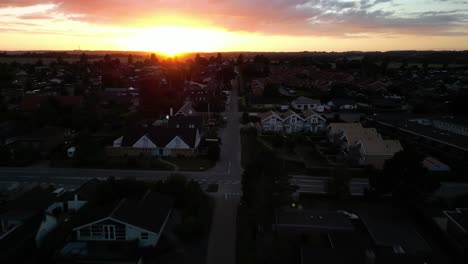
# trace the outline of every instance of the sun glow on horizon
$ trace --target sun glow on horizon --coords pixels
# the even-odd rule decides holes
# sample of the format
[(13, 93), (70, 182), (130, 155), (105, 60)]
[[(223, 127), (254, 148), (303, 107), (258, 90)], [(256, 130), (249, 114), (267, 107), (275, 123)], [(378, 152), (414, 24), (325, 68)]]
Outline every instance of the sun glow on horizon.
[(158, 27), (135, 29), (135, 33), (129, 36), (123, 40), (123, 44), (127, 49), (162, 53), (168, 56), (172, 56), (189, 52), (206, 52), (215, 50), (219, 50), (228, 45), (229, 41), (234, 37), (230, 33), (222, 30), (213, 29), (197, 28), (178, 26), (158, 26)]

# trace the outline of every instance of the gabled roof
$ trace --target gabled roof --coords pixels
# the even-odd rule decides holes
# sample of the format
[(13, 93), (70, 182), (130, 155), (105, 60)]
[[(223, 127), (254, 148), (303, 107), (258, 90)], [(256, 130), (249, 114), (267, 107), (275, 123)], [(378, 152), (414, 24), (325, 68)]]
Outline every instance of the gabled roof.
[(276, 112), (272, 111), (270, 111), (260, 114), (260, 116), (259, 116), (262, 121), (263, 121), (273, 116), (274, 116), (281, 119), (281, 118)]
[(1, 208), (0, 215), (5, 216), (14, 217), (18, 217), (22, 218), (36, 214), (43, 211), (46, 208), (57, 198), (57, 195), (52, 192), (52, 189), (44, 189), (38, 186), (37, 186), (23, 194), (18, 198), (7, 203)]
[(309, 97), (300, 96), (291, 103), (296, 104), (321, 104), (320, 100), (308, 98)]
[(145, 136), (152, 141), (153, 144), (161, 148), (163, 148), (177, 136), (189, 146), (194, 149), (196, 142), (197, 128), (176, 128), (154, 127), (148, 128), (139, 128), (132, 130), (128, 131), (123, 137), (121, 147), (132, 147), (141, 137)]
[(299, 118), (300, 116), (298, 114), (291, 110), (289, 110), (285, 112), (280, 114), (280, 117), (281, 115), (282, 119), (286, 119), (294, 115), (298, 116)]
[(186, 102), (175, 115), (179, 115), (192, 116), (197, 114), (197, 113), (193, 107), (191, 102)]
[(311, 110), (307, 110), (302, 113), (302, 114), (305, 119), (309, 118), (310, 117), (315, 116), (323, 120), (324, 120), (326, 119), (319, 114)]
[(183, 140), (186, 144), (192, 148), (195, 148), (197, 128), (170, 128), (152, 127), (147, 133), (148, 138), (153, 142), (156, 146), (163, 147), (173, 140), (176, 136)]
[(138, 200), (125, 200), (119, 207), (114, 210), (110, 216), (111, 218), (154, 232), (159, 233), (160, 230), (173, 205), (173, 199), (169, 197), (152, 191), (148, 191)]
[(173, 199), (170, 197), (149, 190), (138, 198), (132, 199), (123, 199), (118, 202), (105, 205), (96, 203), (85, 205), (84, 209), (80, 210), (79, 221), (75, 222), (76, 229), (86, 226), (94, 222), (109, 218), (113, 219), (153, 232), (159, 233), (164, 222), (171, 210), (173, 205)]
[(193, 126), (201, 131), (203, 126), (203, 117), (201, 116), (187, 116), (180, 115), (176, 116), (171, 116), (168, 121), (168, 127), (171, 128), (193, 128), (190, 126), (194, 125)]

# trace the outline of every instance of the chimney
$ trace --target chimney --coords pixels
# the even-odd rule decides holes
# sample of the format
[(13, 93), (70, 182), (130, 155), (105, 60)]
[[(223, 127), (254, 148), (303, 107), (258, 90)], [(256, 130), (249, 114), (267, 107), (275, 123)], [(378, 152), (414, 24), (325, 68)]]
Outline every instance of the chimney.
[(171, 106), (170, 111), (170, 116), (173, 116), (173, 108)]

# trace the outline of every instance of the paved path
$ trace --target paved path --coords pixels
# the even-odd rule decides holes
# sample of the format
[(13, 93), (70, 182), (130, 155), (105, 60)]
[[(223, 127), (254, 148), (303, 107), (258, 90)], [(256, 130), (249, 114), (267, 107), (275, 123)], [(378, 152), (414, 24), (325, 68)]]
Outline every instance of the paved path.
[(232, 89), (230, 103), (226, 108), (225, 116), (228, 118), (226, 126), (221, 133), (221, 140), (223, 145), (221, 148), (220, 160), (217, 165), (211, 171), (225, 171), (228, 173), (227, 177), (230, 181), (239, 183), (235, 185), (221, 185), (218, 194), (214, 196), (215, 200), (215, 204), (209, 240), (207, 256), (207, 264), (232, 264), (236, 263), (236, 222), (237, 208), (240, 197), (240, 182), (242, 171), (240, 161), (240, 122), (239, 124), (240, 115), (238, 111), (238, 93), (237, 88), (234, 83), (234, 89)]

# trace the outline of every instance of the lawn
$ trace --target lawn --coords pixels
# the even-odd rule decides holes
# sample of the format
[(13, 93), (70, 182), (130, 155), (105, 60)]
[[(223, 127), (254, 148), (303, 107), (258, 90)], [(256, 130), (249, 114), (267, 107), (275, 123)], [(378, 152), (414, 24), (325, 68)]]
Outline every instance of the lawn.
[(307, 168), (318, 167), (324, 167), (329, 166), (329, 163), (326, 157), (319, 151), (315, 145), (301, 145), (296, 147), (295, 152), (301, 157), (305, 164)]
[(164, 160), (174, 164), (178, 166), (180, 171), (204, 171), (214, 166), (215, 162), (212, 161), (205, 158), (197, 157), (180, 157), (176, 158), (164, 158)]

